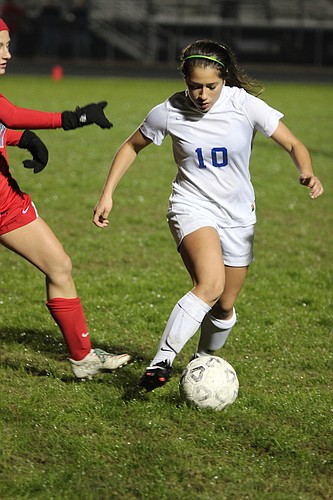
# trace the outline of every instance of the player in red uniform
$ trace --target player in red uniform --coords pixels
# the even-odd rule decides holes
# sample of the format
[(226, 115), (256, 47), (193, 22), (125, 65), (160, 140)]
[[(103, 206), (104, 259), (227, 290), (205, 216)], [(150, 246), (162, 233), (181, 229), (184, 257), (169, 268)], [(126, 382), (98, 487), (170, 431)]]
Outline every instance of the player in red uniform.
[[(103, 111), (107, 103), (90, 104), (74, 111), (65, 111), (61, 113), (44, 112), (16, 107), (0, 93), (0, 243), (25, 259), (41, 271), (46, 277), (47, 300), (46, 304), (52, 316), (61, 330), (69, 350), (71, 367), (77, 378), (88, 378), (103, 370), (112, 370), (127, 364), (130, 359), (129, 354), (113, 355), (91, 346), (85, 315), (72, 278), (72, 265), (70, 257), (66, 254), (62, 245), (44, 220), (40, 218), (30, 196), (22, 191), (10, 173), (6, 151), (6, 144), (28, 149), (33, 156), (33, 160), (25, 160), (24, 166), (34, 169), (35, 174), (40, 171), (47, 165), (48, 155), (46, 147), (34, 132), (27, 130), (20, 132), (12, 129), (42, 129), (61, 128), (68, 130), (95, 123), (102, 128), (111, 128), (112, 124), (108, 120)], [(0, 18), (0, 76), (5, 73), (7, 64), (11, 57), (9, 50), (10, 37), (8, 28), (4, 21)]]

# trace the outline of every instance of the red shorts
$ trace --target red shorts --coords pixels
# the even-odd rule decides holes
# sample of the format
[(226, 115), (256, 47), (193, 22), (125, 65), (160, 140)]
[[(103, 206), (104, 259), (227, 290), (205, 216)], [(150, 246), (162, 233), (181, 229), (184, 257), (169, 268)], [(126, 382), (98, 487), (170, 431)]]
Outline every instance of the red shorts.
[(22, 196), (18, 195), (17, 196), (11, 206), (7, 211), (0, 213), (0, 235), (10, 232), (16, 229), (24, 226), (37, 219), (38, 215), (36, 208), (29, 195), (23, 192)]

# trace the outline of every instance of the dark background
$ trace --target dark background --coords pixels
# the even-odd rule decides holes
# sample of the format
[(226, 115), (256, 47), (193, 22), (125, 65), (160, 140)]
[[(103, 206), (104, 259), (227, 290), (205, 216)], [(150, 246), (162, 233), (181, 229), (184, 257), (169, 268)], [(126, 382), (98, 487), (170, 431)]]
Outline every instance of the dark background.
[(67, 73), (159, 77), (177, 77), (177, 58), (180, 51), (186, 44), (200, 38), (207, 38), (222, 42), (231, 46), (241, 64), (254, 70), (260, 78), (262, 71), (269, 77), (274, 77), (315, 80), (319, 78), (332, 82), (333, 60), (333, 0), (138, 0), (1, 0), (0, 4), (1, 14), (11, 29), (11, 50), (14, 57), (10, 67), (12, 71), (28, 73), (49, 71), (51, 65), (60, 64)]

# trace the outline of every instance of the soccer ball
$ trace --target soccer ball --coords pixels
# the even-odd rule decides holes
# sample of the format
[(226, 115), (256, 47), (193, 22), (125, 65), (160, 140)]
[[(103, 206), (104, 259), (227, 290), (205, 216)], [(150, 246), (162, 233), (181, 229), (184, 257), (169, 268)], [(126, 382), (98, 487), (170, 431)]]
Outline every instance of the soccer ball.
[(187, 366), (182, 374), (179, 387), (181, 396), (189, 403), (199, 408), (210, 408), (219, 411), (232, 404), (237, 398), (239, 386), (237, 375), (233, 367), (225, 360), (217, 356), (206, 355), (193, 359)]

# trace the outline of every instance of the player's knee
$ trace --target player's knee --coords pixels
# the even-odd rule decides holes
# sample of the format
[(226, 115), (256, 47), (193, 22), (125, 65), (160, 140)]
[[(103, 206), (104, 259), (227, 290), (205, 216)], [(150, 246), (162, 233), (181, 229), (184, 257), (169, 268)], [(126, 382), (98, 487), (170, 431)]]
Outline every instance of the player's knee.
[(223, 292), (224, 288), (224, 281), (218, 278), (214, 278), (204, 283), (199, 283), (196, 288), (199, 290), (200, 288), (200, 297), (206, 302), (211, 304), (215, 304), (220, 298)]
[(58, 259), (53, 261), (51, 266), (48, 270), (47, 276), (50, 281), (54, 283), (61, 283), (71, 278), (72, 272), (72, 262), (70, 257), (65, 253)]
[(68, 256), (70, 255), (65, 254), (65, 256), (62, 262), (62, 273), (67, 276), (71, 276), (72, 272), (72, 262), (70, 257)]

